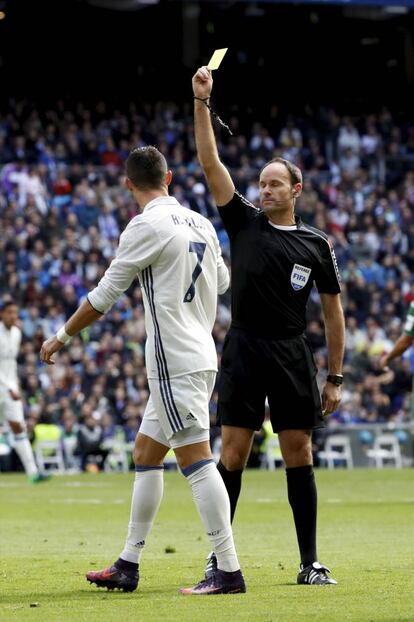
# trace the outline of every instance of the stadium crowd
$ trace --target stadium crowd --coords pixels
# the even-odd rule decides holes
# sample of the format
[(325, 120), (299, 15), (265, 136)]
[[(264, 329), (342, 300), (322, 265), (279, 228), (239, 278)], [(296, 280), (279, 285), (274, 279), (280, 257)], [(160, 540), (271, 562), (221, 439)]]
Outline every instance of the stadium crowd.
[[(18, 361), (27, 421), (31, 431), (38, 422), (54, 422), (69, 436), (93, 429), (102, 441), (120, 433), (132, 442), (138, 429), (148, 395), (143, 355), (145, 338), (141, 290), (137, 280), (106, 316), (71, 342), (50, 368), (41, 365), (38, 354), (41, 343), (58, 329), (103, 274), (116, 249), (119, 235), (137, 209), (123, 183), (123, 162), (132, 147), (153, 143), (164, 153), (174, 174), (171, 191), (180, 203), (209, 217), (216, 227), (225, 255), (229, 253), (228, 241), (195, 156), (192, 108), (168, 103), (114, 109), (102, 102), (94, 105), (56, 103), (54, 109), (42, 109), (21, 101), (11, 101), (0, 115), (0, 302), (12, 299), (19, 305), (23, 343)], [(218, 131), (219, 148), (240, 192), (257, 205), (259, 169), (273, 156), (279, 155), (295, 162), (304, 171), (304, 189), (296, 208), (305, 222), (330, 233), (343, 281), (343, 298), (347, 329), (343, 401), (329, 423), (405, 422), (411, 419), (412, 362), (409, 355), (393, 362), (389, 371), (381, 371), (378, 358), (399, 337), (408, 305), (414, 298), (414, 126), (385, 109), (377, 113), (343, 116), (331, 109), (306, 110), (301, 114), (284, 114), (273, 104), (259, 122), (252, 111), (231, 110), (228, 121), (234, 136)], [(327, 373), (326, 349), (317, 291), (313, 292), (309, 308), (308, 336), (315, 351), (321, 378)], [(219, 355), (230, 320), (230, 297), (228, 292), (220, 299), (214, 333)], [(214, 424), (216, 399), (213, 394), (210, 413)]]

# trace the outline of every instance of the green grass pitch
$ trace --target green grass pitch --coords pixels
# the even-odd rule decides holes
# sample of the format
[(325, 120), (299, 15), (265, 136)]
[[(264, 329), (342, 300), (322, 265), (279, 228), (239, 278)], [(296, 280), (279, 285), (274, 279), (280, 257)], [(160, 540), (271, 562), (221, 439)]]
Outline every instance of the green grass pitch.
[(103, 474), (60, 477), (41, 485), (29, 485), (23, 475), (0, 474), (0, 621), (79, 622), (176, 622), (277, 622), (354, 620), (363, 622), (378, 621), (414, 620), (414, 497), (413, 470), (391, 470), (318, 471), (319, 507), (319, 556), (331, 569), (338, 586), (299, 586), (295, 584), (298, 562), (297, 548), (290, 508), (287, 502), (284, 470), (246, 472), (235, 525), (235, 538), (248, 589), (247, 594), (204, 597), (184, 597), (178, 594), (178, 587), (192, 584), (200, 580), (209, 546), (185, 479), (176, 472), (166, 472), (164, 499), (141, 563), (141, 582), (137, 592), (130, 594), (101, 590), (87, 583), (83, 574), (89, 569), (99, 569), (113, 561), (122, 548), (127, 527), (133, 474)]

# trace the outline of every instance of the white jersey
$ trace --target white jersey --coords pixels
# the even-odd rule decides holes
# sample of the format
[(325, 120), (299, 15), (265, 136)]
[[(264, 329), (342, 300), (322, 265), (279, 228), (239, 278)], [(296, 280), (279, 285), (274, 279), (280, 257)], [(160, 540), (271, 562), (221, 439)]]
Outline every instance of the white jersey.
[(17, 326), (13, 326), (9, 329), (7, 329), (3, 322), (0, 321), (0, 390), (8, 390), (18, 391), (17, 360), (21, 342), (21, 331)]
[(146, 350), (147, 377), (167, 381), (171, 377), (207, 370), (217, 371), (217, 357), (214, 341), (211, 334), (215, 319), (218, 293), (224, 293), (229, 286), (229, 274), (222, 258), (221, 251), (214, 227), (206, 218), (183, 207), (172, 196), (160, 196), (147, 204), (142, 214), (132, 219), (121, 236), (116, 256), (98, 285), (88, 296), (89, 303), (97, 310), (105, 313), (138, 275), (143, 291), (147, 337)]

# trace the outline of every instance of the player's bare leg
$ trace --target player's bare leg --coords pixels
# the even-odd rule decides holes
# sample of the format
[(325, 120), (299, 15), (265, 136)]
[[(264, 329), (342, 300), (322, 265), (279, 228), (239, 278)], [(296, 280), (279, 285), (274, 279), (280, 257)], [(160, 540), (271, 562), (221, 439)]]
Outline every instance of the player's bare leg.
[(28, 477), (31, 483), (38, 483), (50, 479), (50, 475), (47, 475), (39, 473), (34, 457), (32, 447), (28, 438), (25, 425), (17, 421), (9, 421), (10, 427), (14, 435), (15, 445), (15, 450), (18, 455)]

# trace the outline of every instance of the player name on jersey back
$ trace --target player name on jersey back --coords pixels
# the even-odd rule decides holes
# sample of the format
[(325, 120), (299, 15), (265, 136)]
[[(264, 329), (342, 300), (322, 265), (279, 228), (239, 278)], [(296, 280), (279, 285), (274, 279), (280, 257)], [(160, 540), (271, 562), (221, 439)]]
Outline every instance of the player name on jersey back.
[(171, 214), (171, 218), (174, 224), (179, 226), (182, 225), (186, 225), (193, 228), (198, 229), (205, 229), (206, 227), (201, 218), (197, 218), (193, 216), (185, 216), (183, 217), (179, 215), (175, 214)]

